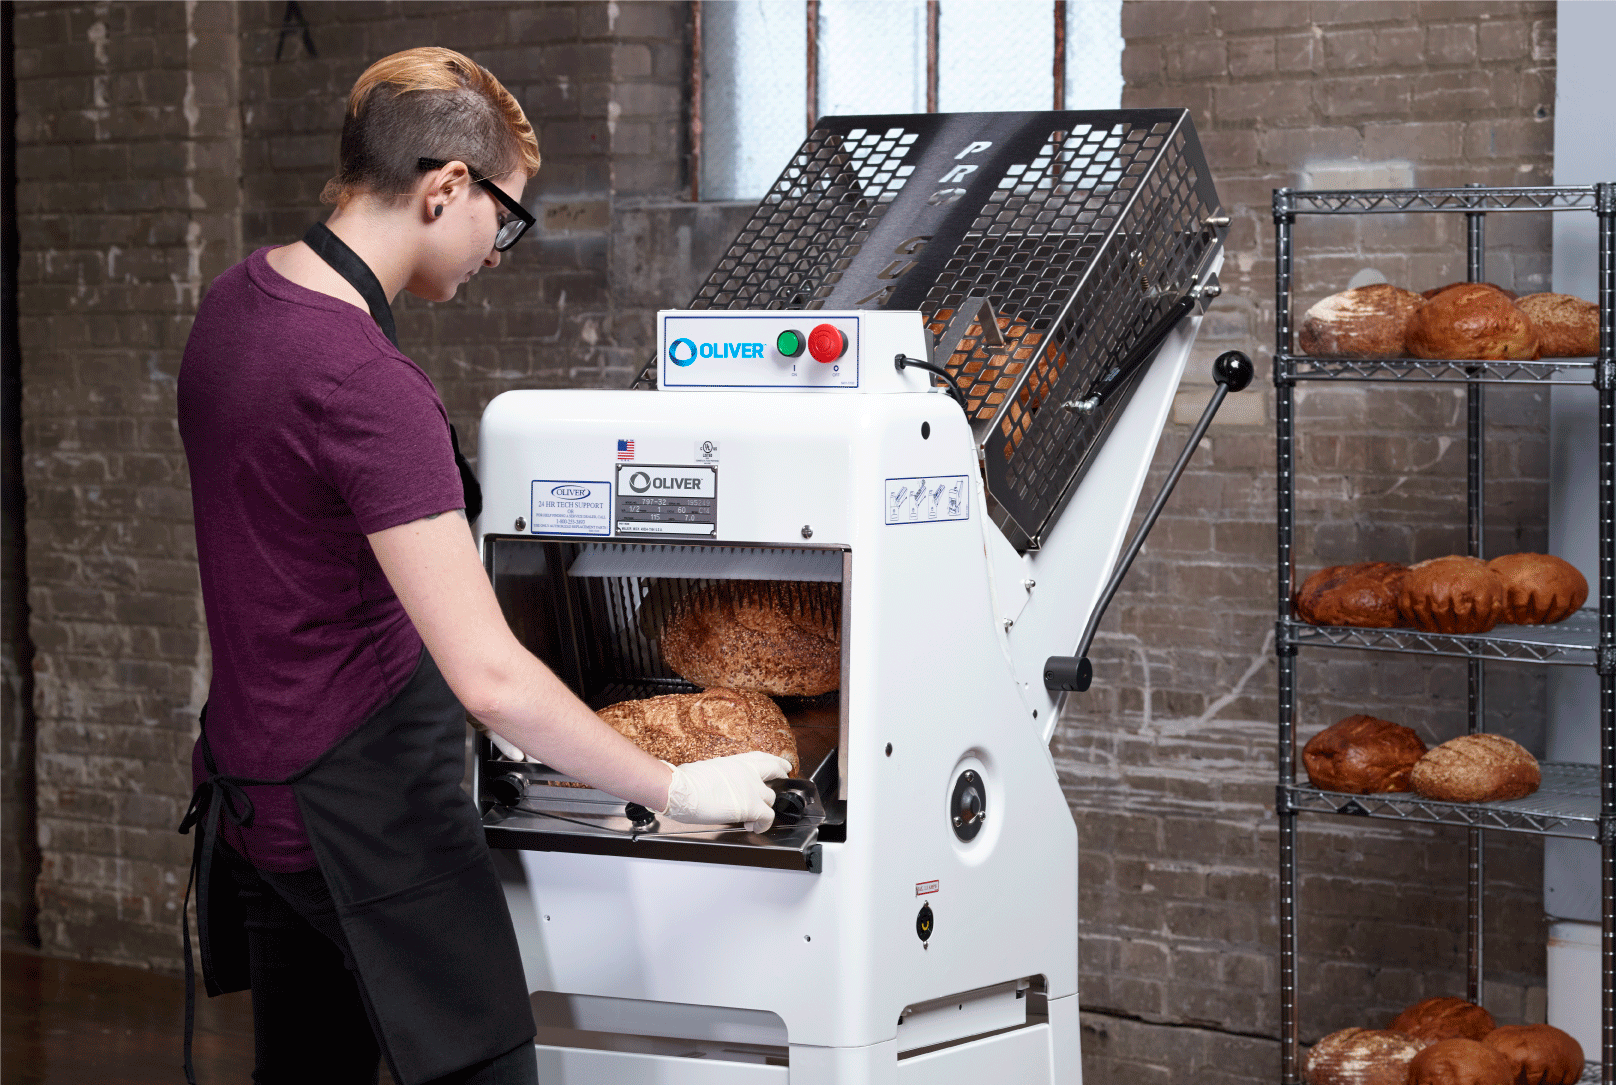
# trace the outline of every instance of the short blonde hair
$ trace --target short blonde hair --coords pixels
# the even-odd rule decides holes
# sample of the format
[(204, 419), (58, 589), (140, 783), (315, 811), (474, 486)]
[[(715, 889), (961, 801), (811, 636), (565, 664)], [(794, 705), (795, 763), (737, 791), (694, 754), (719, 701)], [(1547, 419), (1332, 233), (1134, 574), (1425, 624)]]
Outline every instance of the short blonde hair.
[(322, 191), (323, 202), (340, 205), (360, 192), (393, 201), (412, 191), (421, 173), (416, 162), (423, 157), (464, 162), (478, 178), (499, 178), (519, 169), (531, 178), (541, 165), (537, 139), (519, 103), (487, 69), (454, 50), (438, 47), (421, 47), (396, 53), (372, 64), (360, 77), (350, 92), (341, 138), (339, 172)]

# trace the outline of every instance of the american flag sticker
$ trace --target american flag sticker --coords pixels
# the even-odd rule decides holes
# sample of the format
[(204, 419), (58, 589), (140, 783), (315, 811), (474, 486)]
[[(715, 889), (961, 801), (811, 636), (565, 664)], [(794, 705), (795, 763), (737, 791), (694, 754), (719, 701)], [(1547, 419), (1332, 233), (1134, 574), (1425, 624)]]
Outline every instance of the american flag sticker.
[(616, 459), (619, 461), (631, 461), (635, 459), (635, 442), (631, 439), (626, 440), (620, 439), (616, 442)]

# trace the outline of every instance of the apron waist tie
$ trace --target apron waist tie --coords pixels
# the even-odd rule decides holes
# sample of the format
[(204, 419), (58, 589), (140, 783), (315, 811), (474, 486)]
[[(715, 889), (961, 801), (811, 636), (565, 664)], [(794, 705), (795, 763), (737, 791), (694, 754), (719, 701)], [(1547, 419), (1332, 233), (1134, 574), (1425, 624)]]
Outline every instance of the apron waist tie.
[(218, 840), (221, 811), (239, 828), (250, 827), (256, 810), (244, 787), (249, 786), (290, 784), (297, 774), (282, 781), (219, 774), (205, 738), (205, 706), (201, 717), (204, 727), (200, 739), (205, 765), (210, 775), (197, 785), (177, 832), (184, 834), (198, 828), (180, 916), (185, 967), (184, 1069), (187, 1085), (196, 1085), (193, 1054), (196, 983), (190, 935), (189, 908), (194, 884), (197, 900), (198, 940), (205, 970), (209, 967), (211, 946), (208, 925), (208, 899), (214, 850)]

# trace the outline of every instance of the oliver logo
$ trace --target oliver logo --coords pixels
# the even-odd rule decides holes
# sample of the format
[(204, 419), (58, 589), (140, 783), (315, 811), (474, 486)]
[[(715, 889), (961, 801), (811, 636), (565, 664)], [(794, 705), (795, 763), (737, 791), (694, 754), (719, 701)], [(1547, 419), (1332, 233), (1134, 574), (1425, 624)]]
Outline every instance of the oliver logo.
[[(643, 471), (637, 472), (630, 477), (629, 484), (631, 489), (637, 493), (646, 493), (651, 487), (651, 482), (649, 476)], [(688, 340), (681, 340), (681, 342), (688, 342)]]
[(591, 496), (591, 488), (572, 484), (563, 484), (553, 487), (550, 491), (553, 497), (563, 500), (579, 500)]
[(675, 364), (684, 367), (691, 365), (696, 359), (698, 351), (693, 341), (687, 338), (680, 338), (671, 343), (668, 350), (669, 359)]

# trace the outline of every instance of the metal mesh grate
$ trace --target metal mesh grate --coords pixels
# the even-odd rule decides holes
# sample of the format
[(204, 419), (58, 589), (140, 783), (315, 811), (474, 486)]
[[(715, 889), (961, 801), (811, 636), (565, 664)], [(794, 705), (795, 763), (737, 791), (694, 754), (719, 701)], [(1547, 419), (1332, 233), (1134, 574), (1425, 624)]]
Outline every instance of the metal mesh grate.
[(690, 304), (694, 309), (919, 309), (934, 337), (942, 337), (957, 314), (992, 303), (1005, 344), (991, 346), (975, 324), (941, 362), (961, 382), (983, 449), (986, 480), (998, 520), (1018, 546), (1033, 545), (1053, 521), (1126, 396), (1114, 396), (1091, 415), (1043, 408), (1082, 396), (1091, 381), (1121, 360), (1149, 326), (1196, 283), (1220, 247), (1219, 203), (1188, 115), (1184, 110), (947, 114), (825, 118), (819, 123)]

